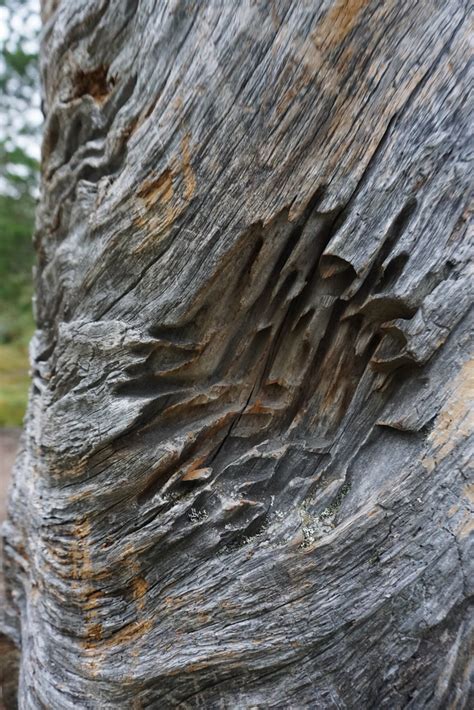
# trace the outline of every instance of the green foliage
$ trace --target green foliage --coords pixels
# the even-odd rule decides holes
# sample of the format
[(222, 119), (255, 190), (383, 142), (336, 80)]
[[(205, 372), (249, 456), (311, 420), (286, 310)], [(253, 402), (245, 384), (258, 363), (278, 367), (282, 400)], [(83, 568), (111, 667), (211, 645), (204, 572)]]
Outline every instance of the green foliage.
[(31, 240), (34, 210), (34, 200), (27, 193), (18, 199), (7, 195), (0, 195), (0, 426), (17, 426), (21, 424), (26, 404), (29, 380), (28, 375), (28, 349), (27, 345), (33, 330), (33, 320), (31, 306), (32, 289), (31, 274), (34, 257)]
[(34, 202), (25, 195), (22, 199), (18, 199), (0, 194), (0, 342), (8, 342), (15, 338), (21, 337), (25, 326), (31, 324), (31, 297), (32, 293), (31, 274), (34, 257), (31, 241), (32, 228), (34, 215)]
[(40, 123), (37, 56), (39, 19), (37, 2), (33, 0), (0, 0), (0, 426), (16, 426), (21, 424), (27, 397), (28, 385), (28, 342), (34, 329), (31, 305), (32, 291), (32, 268), (34, 261), (32, 238), (38, 177), (38, 164), (37, 159)]
[(0, 140), (0, 178), (5, 186), (4, 191), (18, 198), (32, 198), (34, 194), (37, 182), (38, 168), (38, 162), (19, 146), (9, 147), (10, 141), (4, 140)]

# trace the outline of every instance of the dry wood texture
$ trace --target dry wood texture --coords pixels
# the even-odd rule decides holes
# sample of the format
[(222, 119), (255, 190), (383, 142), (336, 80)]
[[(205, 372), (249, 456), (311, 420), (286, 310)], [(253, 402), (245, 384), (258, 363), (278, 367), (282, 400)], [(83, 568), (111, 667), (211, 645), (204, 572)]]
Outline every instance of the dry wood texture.
[(469, 274), (470, 59), (468, 3), (462, 0), (306, 1), (65, 0), (43, 2), (42, 68), (45, 112), (41, 199), (37, 219), (37, 329), (32, 346), (33, 381), (22, 452), (17, 462), (5, 539), (8, 604), (3, 626), (21, 649), (20, 708), (47, 708), (461, 708), (469, 706), (470, 509), (474, 490), (467, 477), (473, 368), (469, 358), (471, 282)]

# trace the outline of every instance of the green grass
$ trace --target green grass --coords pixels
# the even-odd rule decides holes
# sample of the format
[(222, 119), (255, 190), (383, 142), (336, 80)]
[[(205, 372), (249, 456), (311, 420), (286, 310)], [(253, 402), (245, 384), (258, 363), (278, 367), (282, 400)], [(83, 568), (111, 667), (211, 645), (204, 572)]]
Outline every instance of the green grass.
[(0, 427), (12, 427), (21, 426), (27, 402), (29, 383), (28, 343), (33, 331), (33, 319), (31, 309), (32, 286), (31, 271), (34, 258), (32, 243), (34, 204), (30, 197), (13, 198), (0, 194)]
[(29, 362), (28, 347), (34, 328), (33, 318), (30, 305), (32, 286), (23, 283), (16, 300), (5, 302), (0, 299), (0, 427), (19, 427), (22, 423), (26, 407), (30, 380), (29, 375)]
[(25, 411), (28, 396), (29, 380), (28, 347), (22, 342), (16, 342), (5, 344), (0, 344), (0, 427), (16, 427), (21, 425)]

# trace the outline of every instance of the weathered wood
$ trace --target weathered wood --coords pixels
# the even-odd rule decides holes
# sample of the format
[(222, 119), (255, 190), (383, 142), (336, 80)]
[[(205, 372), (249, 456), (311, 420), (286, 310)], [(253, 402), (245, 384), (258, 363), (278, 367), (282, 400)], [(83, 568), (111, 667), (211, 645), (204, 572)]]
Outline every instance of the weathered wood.
[(453, 0), (206, 2), (134, 0), (43, 1), (42, 69), (45, 113), (42, 190), (37, 222), (37, 329), (32, 346), (33, 379), (23, 449), (17, 463), (5, 543), (9, 597), (4, 627), (21, 648), (20, 707), (25, 708), (403, 708), (467, 708), (469, 692), (471, 486), (468, 475), (472, 365), (469, 359), (472, 282), (469, 277), (469, 22), (467, 1)]

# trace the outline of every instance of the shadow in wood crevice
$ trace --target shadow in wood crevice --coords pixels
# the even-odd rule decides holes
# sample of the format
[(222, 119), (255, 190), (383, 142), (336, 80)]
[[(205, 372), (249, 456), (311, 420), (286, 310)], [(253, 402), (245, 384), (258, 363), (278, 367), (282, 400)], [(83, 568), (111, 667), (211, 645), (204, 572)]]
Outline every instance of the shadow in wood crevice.
[[(318, 189), (297, 223), (291, 224), (284, 210), (265, 226), (257, 222), (243, 232), (233, 250), (196, 296), (185, 321), (168, 325), (157, 322), (147, 328), (153, 341), (145, 358), (126, 373), (129, 379), (116, 388), (116, 396), (142, 397), (148, 400), (128, 437), (143, 436), (143, 443), (166, 441), (173, 426), (189, 434), (190, 444), (170, 455), (147, 480), (137, 499), (140, 507), (152, 506), (155, 493), (178, 500), (204, 487), (209, 491), (218, 483), (220, 493), (233, 496), (247, 493), (266, 506), (272, 496), (285, 496), (285, 486), (289, 484), (291, 465), (284, 456), (276, 469), (262, 451), (255, 455), (259, 465), (247, 467), (248, 452), (265, 441), (274, 442), (275, 449), (302, 440), (334, 441), (363, 379), (375, 378), (379, 393), (387, 400), (391, 395), (392, 369), (377, 377), (371, 373), (383, 342), (382, 324), (389, 318), (411, 318), (415, 311), (402, 300), (381, 292), (398, 281), (406, 262), (406, 254), (397, 255), (380, 271), (416, 211), (416, 200), (408, 200), (394, 221), (372, 265), (352, 296), (345, 297), (358, 275), (350, 262), (326, 251), (342, 221), (343, 209), (320, 215), (317, 209), (325, 190)], [(397, 378), (410, 377), (405, 361), (397, 364)], [(300, 465), (306, 471), (310, 454), (301, 454)], [(240, 467), (246, 474), (248, 480), (241, 480)]]

